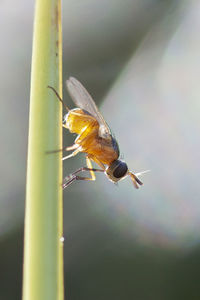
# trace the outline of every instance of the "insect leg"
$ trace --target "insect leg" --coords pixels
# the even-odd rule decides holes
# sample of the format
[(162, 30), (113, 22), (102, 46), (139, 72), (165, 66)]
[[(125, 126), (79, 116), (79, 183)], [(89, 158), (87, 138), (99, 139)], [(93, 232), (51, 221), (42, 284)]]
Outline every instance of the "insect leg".
[[(81, 147), (78, 148), (73, 152), (67, 156), (63, 157), (62, 160), (65, 160), (76, 155), (81, 151)], [(71, 145), (71, 147), (72, 147), (72, 146)]]
[(74, 150), (80, 147), (80, 145), (76, 144), (71, 145), (73, 146), (69, 146), (65, 148), (64, 147), (64, 151), (69, 151)]
[(64, 189), (74, 182), (74, 181), (78, 180), (82, 180), (87, 181), (94, 180), (92, 178), (88, 177), (83, 177), (75, 175), (76, 176), (71, 177), (67, 182), (63, 184), (63, 189)]
[(61, 103), (62, 103), (66, 110), (67, 111), (69, 112), (70, 110), (64, 102), (56, 90), (51, 86), (48, 86), (46, 87), (52, 89), (55, 94)]
[(48, 154), (57, 153), (58, 152), (69, 151), (77, 149), (79, 146), (78, 144), (73, 144), (72, 146), (61, 148), (63, 149), (54, 150), (45, 152)]
[(94, 181), (96, 178), (96, 177), (93, 170), (91, 169), (93, 169), (92, 166), (91, 160), (86, 156), (86, 161), (87, 165), (90, 170), (91, 177)]
[[(83, 180), (87, 181), (89, 180), (94, 181), (96, 179), (95, 175), (93, 176), (91, 172), (104, 172), (104, 170), (100, 169), (89, 168), (87, 167), (84, 167), (80, 168), (73, 173), (68, 176), (64, 179), (63, 188), (65, 188), (75, 181), (76, 180)], [(81, 173), (79, 172), (83, 172), (84, 171), (88, 171), (90, 172), (92, 177), (84, 177), (78, 176), (75, 174)]]
[(83, 177), (75, 175), (73, 176), (67, 181), (63, 184), (63, 189), (67, 187), (72, 183), (77, 180), (91, 181), (96, 180), (90, 177)]
[(103, 163), (94, 156), (90, 155), (89, 159), (90, 158), (91, 159), (96, 163), (105, 171), (105, 167)]

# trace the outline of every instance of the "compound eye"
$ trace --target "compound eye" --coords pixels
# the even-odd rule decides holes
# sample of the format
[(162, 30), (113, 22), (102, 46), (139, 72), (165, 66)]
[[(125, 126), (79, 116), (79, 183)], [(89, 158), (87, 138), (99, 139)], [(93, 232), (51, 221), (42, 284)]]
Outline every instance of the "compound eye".
[(128, 169), (127, 164), (123, 162), (120, 161), (118, 165), (115, 169), (113, 173), (113, 176), (116, 178), (122, 178), (127, 173)]

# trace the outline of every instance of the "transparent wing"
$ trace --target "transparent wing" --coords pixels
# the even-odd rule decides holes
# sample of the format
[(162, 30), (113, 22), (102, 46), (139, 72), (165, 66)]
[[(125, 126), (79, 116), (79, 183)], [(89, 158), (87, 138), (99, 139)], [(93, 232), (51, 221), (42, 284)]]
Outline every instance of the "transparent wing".
[(88, 112), (93, 116), (96, 118), (100, 125), (99, 132), (100, 136), (106, 138), (110, 138), (111, 134), (110, 130), (108, 126), (103, 117), (99, 111), (94, 101), (90, 95), (80, 82), (76, 79), (72, 77), (71, 77), (66, 81), (66, 85), (69, 93), (76, 106), (87, 111)]

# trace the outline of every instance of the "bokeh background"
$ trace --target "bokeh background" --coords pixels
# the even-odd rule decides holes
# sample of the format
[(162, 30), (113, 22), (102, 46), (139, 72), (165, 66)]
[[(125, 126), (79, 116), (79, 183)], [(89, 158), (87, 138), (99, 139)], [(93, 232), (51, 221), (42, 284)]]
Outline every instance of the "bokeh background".
[[(155, 300), (200, 299), (200, 196), (199, 179), (200, 143), (199, 133), (200, 93), (199, 85), (200, 71), (200, 4), (198, 0), (183, 1), (169, 0), (86, 0), (82, 1), (64, 0), (63, 5), (63, 75), (64, 81), (71, 75), (79, 79), (91, 93), (113, 131), (119, 143), (122, 157), (134, 172), (150, 169), (150, 173), (143, 175), (144, 186), (136, 191), (128, 177), (116, 187), (103, 175), (98, 173), (96, 182), (84, 182), (76, 183), (64, 191), (65, 281), (66, 299), (73, 300), (80, 299), (119, 300), (124, 299)], [(34, 1), (19, 0), (16, 5), (10, 0), (0, 2), (0, 24), (1, 48), (0, 88), (1, 94), (0, 125), (1, 130), (0, 167), (1, 182), (0, 187), (0, 300), (21, 299), (23, 251), (23, 232), (25, 189), (30, 82), (32, 35), (34, 8)], [(64, 162), (64, 175), (85, 164), (84, 155), (80, 156)], [(74, 137), (64, 131), (64, 145), (71, 145)], [(73, 104), (65, 90), (64, 97), (67, 104), (73, 108)]]

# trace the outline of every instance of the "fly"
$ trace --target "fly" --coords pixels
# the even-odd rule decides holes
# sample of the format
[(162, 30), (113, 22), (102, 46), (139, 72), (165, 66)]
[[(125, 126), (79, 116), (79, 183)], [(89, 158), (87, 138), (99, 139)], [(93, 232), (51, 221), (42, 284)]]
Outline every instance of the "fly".
[[(115, 183), (123, 179), (129, 175), (136, 189), (143, 184), (136, 175), (140, 175), (142, 173), (135, 174), (129, 170), (127, 164), (119, 159), (119, 147), (117, 141), (113, 136), (106, 122), (97, 107), (94, 101), (88, 92), (78, 80), (72, 77), (70, 77), (66, 82), (67, 89), (72, 99), (76, 106), (74, 109), (69, 109), (53, 87), (49, 86), (55, 93), (59, 100), (61, 101), (68, 113), (64, 116), (63, 127), (67, 128), (72, 133), (78, 134), (73, 145), (57, 151), (72, 151), (72, 153), (62, 158), (65, 160), (76, 155), (80, 152), (86, 153), (86, 161), (87, 167), (82, 167), (77, 170), (65, 178), (63, 184), (63, 188), (67, 187), (76, 180), (93, 181), (96, 179), (95, 172), (101, 172), (105, 174), (109, 180)], [(85, 171), (89, 171), (91, 177), (85, 177), (77, 175)], [(97, 169), (92, 167), (92, 161), (96, 163), (100, 168)]]

